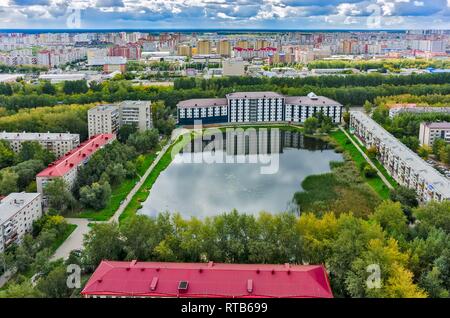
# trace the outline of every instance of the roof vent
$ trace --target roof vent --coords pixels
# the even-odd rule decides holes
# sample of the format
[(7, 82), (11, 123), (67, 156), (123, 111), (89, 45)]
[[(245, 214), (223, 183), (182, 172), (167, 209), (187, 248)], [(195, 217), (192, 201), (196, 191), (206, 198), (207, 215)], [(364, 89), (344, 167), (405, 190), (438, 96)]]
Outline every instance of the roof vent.
[(260, 269), (257, 269), (256, 272), (258, 275), (260, 273)]
[(189, 283), (187, 282), (189, 281), (180, 281), (178, 286), (178, 290), (181, 291), (187, 291)]
[(150, 290), (154, 291), (155, 290), (156, 290), (157, 285), (158, 281), (158, 277), (153, 277), (153, 278), (150, 285)]
[(247, 284), (247, 291), (248, 293), (252, 293), (253, 291), (253, 281), (252, 279), (248, 279)]

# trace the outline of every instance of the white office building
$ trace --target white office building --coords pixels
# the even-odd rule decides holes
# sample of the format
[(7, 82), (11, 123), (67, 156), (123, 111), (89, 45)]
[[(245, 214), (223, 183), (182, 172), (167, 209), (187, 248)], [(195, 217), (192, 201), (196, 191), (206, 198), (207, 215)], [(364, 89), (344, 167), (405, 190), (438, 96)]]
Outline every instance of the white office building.
[(425, 145), (432, 146), (436, 139), (442, 139), (449, 143), (450, 143), (450, 122), (437, 122), (435, 123), (421, 123), (420, 126), (419, 140), (421, 145)]
[(4, 140), (9, 142), (11, 148), (14, 152), (18, 153), (22, 148), (23, 142), (38, 142), (43, 148), (48, 150), (53, 153), (58, 157), (62, 156), (80, 144), (80, 138), (79, 134), (61, 133), (33, 133), (21, 132), (23, 133), (8, 132), (2, 131), (4, 132), (0, 132), (0, 140)]
[(378, 159), (384, 166), (390, 175), (400, 184), (416, 191), (419, 199), (423, 202), (427, 202), (433, 200), (439, 201), (450, 200), (450, 181), (444, 177), (415, 153), (397, 139), (367, 115), (359, 111), (350, 111), (350, 127), (353, 133), (368, 147), (376, 147), (378, 151)]
[(12, 193), (0, 201), (0, 253), (10, 246), (14, 243), (20, 243), (20, 242), (25, 234), (31, 232), (32, 228), (33, 222), (42, 216), (42, 209), (41, 194), (37, 193), (24, 193)]

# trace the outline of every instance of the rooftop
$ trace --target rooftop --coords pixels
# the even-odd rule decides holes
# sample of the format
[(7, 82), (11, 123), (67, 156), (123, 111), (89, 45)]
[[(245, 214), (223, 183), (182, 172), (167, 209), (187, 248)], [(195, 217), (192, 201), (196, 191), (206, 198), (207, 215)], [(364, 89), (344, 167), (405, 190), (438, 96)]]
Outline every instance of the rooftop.
[(226, 95), (227, 99), (235, 99), (248, 98), (252, 99), (265, 98), (284, 98), (284, 96), (280, 94), (279, 93), (266, 91), (267, 92), (239, 92), (231, 93)]
[(17, 213), (25, 206), (35, 199), (41, 194), (37, 193), (27, 193), (23, 192), (21, 193), (12, 193), (7, 196), (0, 201), (0, 224), (2, 224), (13, 216)]
[(88, 113), (91, 113), (97, 111), (113, 111), (117, 110), (117, 106), (116, 105), (108, 104), (106, 105), (100, 105), (93, 108), (89, 109)]
[(338, 102), (326, 97), (314, 95), (316, 94), (312, 93), (311, 93), (307, 95), (309, 96), (292, 96), (286, 97), (285, 103), (289, 105), (301, 105), (316, 106), (341, 105)]
[(450, 129), (450, 122), (435, 122), (431, 123), (424, 123), (424, 125), (431, 129)]
[(325, 269), (322, 265), (298, 265), (280, 264), (276, 265), (264, 264), (245, 264), (185, 263), (153, 262), (136, 262), (102, 261), (81, 293), (85, 295), (145, 296), (150, 297), (200, 297), (204, 298), (223, 297), (252, 298), (258, 297), (289, 298), (333, 298), (332, 292)]
[(205, 98), (203, 99), (192, 99), (181, 101), (176, 105), (180, 108), (191, 108), (196, 107), (219, 106), (227, 106), (227, 99), (225, 98)]
[(67, 172), (76, 167), (85, 160), (102, 147), (110, 142), (116, 138), (115, 134), (101, 134), (92, 137), (75, 148), (70, 151), (65, 155), (56, 161), (52, 163), (45, 169), (38, 174), (37, 177), (57, 177), (64, 176)]
[(436, 170), (432, 166), (427, 163), (415, 153), (367, 115), (360, 111), (351, 111), (351, 115), (357, 118), (362, 123), (376, 136), (385, 143), (393, 153), (415, 170), (418, 175), (446, 198), (450, 198), (450, 181), (444, 177)]
[(0, 139), (7, 140), (20, 140), (24, 141), (45, 140), (68, 140), (79, 139), (79, 134), (63, 133), (44, 133), (14, 132), (8, 132), (4, 131), (0, 133)]

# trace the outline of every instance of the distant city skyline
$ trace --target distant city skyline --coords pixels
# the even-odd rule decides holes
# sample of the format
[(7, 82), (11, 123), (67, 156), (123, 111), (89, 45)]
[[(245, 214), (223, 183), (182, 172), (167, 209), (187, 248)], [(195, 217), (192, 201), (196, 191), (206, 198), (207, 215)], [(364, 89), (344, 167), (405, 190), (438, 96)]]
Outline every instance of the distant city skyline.
[(319, 30), (334, 29), (384, 30), (395, 29), (450, 29), (450, 0), (305, 0), (174, 0), (77, 0), (73, 1), (61, 0), (0, 0), (0, 29), (7, 29), (135, 29), (231, 29), (289, 29), (302, 30), (315, 29)]

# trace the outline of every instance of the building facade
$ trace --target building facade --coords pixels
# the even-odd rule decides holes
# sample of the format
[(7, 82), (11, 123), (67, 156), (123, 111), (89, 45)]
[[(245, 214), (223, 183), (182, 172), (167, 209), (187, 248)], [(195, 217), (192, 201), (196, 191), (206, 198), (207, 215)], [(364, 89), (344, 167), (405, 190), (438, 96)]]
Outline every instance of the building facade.
[(321, 265), (261, 264), (224, 264), (211, 262), (205, 263), (146, 262), (133, 261), (129, 262), (111, 261), (102, 261), (85, 286), (81, 293), (85, 298), (149, 297), (169, 298), (177, 297), (200, 298), (334, 298), (325, 268)]
[(140, 131), (144, 131), (149, 129), (153, 127), (152, 121), (151, 110), (151, 101), (124, 101), (118, 104), (119, 114), (119, 122), (120, 126), (127, 124), (136, 126)]
[(0, 253), (5, 251), (11, 244), (20, 242), (25, 234), (31, 232), (32, 228), (33, 222), (42, 216), (42, 208), (41, 193), (24, 193), (12, 193), (0, 201)]
[(114, 105), (101, 105), (88, 110), (88, 127), (89, 137), (91, 137), (100, 134), (117, 134), (120, 124), (120, 116), (118, 107)]
[(317, 96), (311, 92), (308, 96), (296, 97), (286, 97), (280, 94), (273, 92), (240, 92), (226, 95), (226, 98), (200, 99), (194, 99), (182, 101), (177, 105), (178, 117), (178, 125), (193, 125), (195, 120), (201, 120), (203, 124), (240, 123), (277, 122), (285, 122), (300, 123), (320, 112), (332, 118), (334, 123), (340, 123), (343, 111), (343, 105), (325, 97)]
[(93, 108), (88, 111), (88, 126), (89, 136), (94, 136), (94, 135), (107, 133), (108, 134), (116, 134), (121, 126), (128, 124), (136, 126), (141, 131), (147, 130), (153, 127), (151, 112), (151, 101), (124, 101), (120, 103), (108, 105), (101, 105)]
[(89, 139), (81, 144), (76, 148), (67, 153), (67, 154), (51, 164), (37, 175), (36, 178), (37, 191), (42, 194), (47, 183), (57, 178), (62, 178), (65, 182), (68, 188), (72, 188), (77, 176), (78, 169), (87, 163), (92, 155), (99, 150), (116, 139), (116, 134), (98, 134), (100, 135), (93, 136)]
[(11, 148), (14, 152), (18, 153), (22, 148), (23, 142), (38, 142), (43, 148), (48, 150), (53, 153), (58, 157), (62, 156), (80, 144), (80, 138), (79, 134), (61, 133), (29, 133), (25, 132), (19, 133), (4, 132), (0, 132), (0, 140), (4, 140), (9, 142)]
[(450, 181), (444, 177), (415, 153), (397, 139), (367, 115), (359, 111), (350, 111), (350, 127), (353, 133), (368, 147), (376, 147), (378, 155), (378, 159), (392, 177), (400, 184), (411, 189), (415, 190), (420, 201), (425, 202), (433, 200), (439, 201), (450, 200)]
[(445, 113), (450, 114), (450, 107), (433, 107), (431, 106), (419, 107), (415, 104), (404, 104), (402, 105), (394, 105), (396, 106), (390, 108), (389, 111), (389, 117), (392, 118), (400, 114), (405, 113), (413, 113), (417, 114), (428, 113)]
[(438, 122), (436, 123), (421, 123), (420, 126), (419, 139), (421, 145), (425, 145), (432, 146), (436, 139), (442, 139), (448, 143), (450, 143), (450, 122)]

